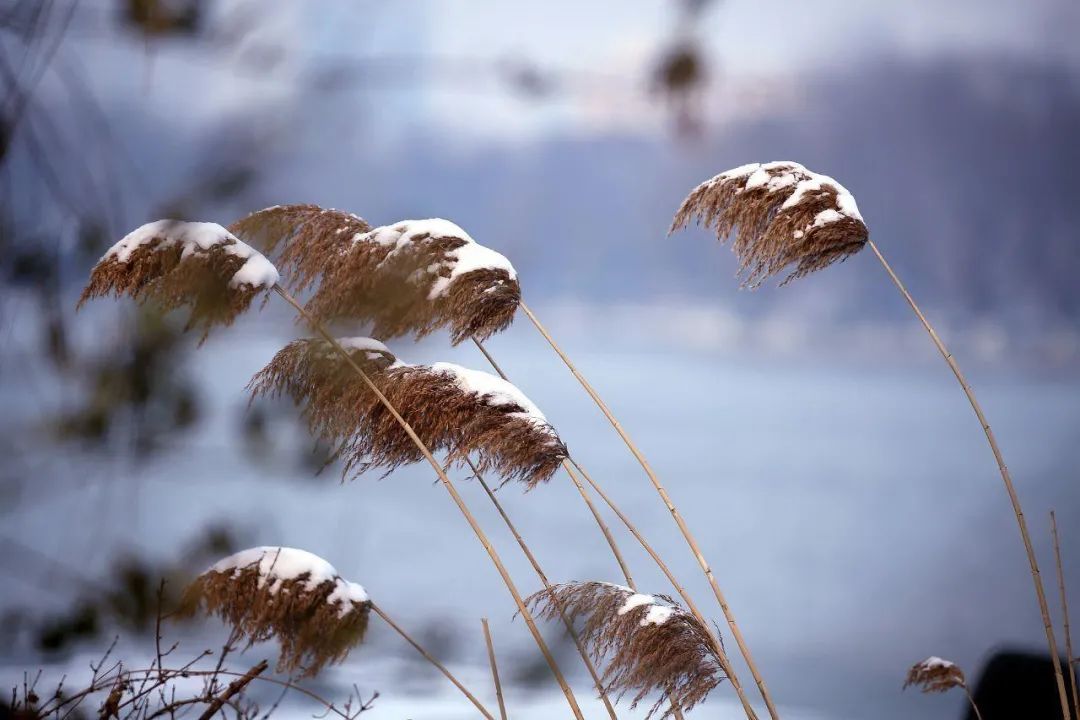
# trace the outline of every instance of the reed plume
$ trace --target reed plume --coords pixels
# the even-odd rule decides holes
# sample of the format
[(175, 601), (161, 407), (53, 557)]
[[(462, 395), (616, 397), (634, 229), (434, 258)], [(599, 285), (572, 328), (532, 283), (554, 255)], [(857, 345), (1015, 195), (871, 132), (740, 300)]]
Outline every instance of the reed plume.
[(520, 298), (520, 287), (513, 265), (502, 255), (474, 241), (460, 226), (443, 219), (407, 220), (372, 229), (357, 216), (312, 205), (292, 205), (269, 208), (250, 215), (231, 226), (236, 233), (261, 245), (294, 277), (289, 287), (298, 291), (316, 287), (305, 309), (320, 322), (359, 320), (371, 322), (373, 335), (388, 339), (412, 333), (418, 338), (444, 327), (449, 330), (453, 345), (471, 337), (485, 338), (510, 326)]
[(361, 217), (341, 210), (323, 208), (312, 204), (277, 205), (254, 212), (229, 226), (230, 232), (259, 248), (279, 266), (288, 278), (288, 288), (298, 292), (308, 289), (345, 253), (355, 239), (371, 230), (371, 226)]
[(340, 663), (354, 646), (362, 641), (367, 629), (372, 604), (363, 586), (343, 580), (328, 562), (306, 551), (281, 547), (255, 547), (224, 558), (198, 577), (186, 591), (183, 604), (185, 611), (191, 613), (201, 607), (208, 614), (217, 615), (232, 627), (239, 637), (247, 640), (248, 646), (276, 638), (281, 647), (277, 672), (298, 673), (300, 677), (314, 676), (327, 664)]
[(696, 187), (683, 202), (676, 214), (668, 234), (686, 226), (692, 219), (708, 228), (713, 227), (721, 242), (738, 229), (731, 246), (739, 260), (744, 286), (756, 287), (769, 277), (794, 267), (781, 284), (826, 267), (859, 251), (868, 241), (868, 230), (850, 193), (832, 178), (812, 172), (794, 161), (746, 165), (720, 174)]
[(217, 224), (161, 220), (141, 226), (110, 248), (95, 266), (79, 301), (78, 308), (90, 299), (110, 295), (129, 295), (140, 302), (153, 301), (167, 311), (183, 307), (190, 307), (190, 315), (185, 329), (201, 328), (203, 341), (213, 325), (229, 325), (248, 308), (256, 295), (273, 287), (279, 278), (276, 268), (262, 255)]
[(709, 693), (725, 679), (722, 661), (711, 643), (709, 629), (695, 616), (664, 595), (645, 595), (620, 585), (598, 582), (578, 582), (558, 585), (530, 596), (526, 602), (542, 617), (549, 620), (561, 618), (562, 614), (581, 625), (580, 638), (598, 664), (607, 659), (603, 680), (607, 691), (619, 697), (632, 692), (632, 709), (651, 693), (658, 693), (659, 697), (648, 712), (649, 719), (667, 705), (660, 718), (671, 718), (679, 709), (688, 711), (706, 699)]
[(832, 178), (810, 172), (796, 162), (777, 162), (745, 165), (720, 174), (696, 187), (678, 209), (669, 233), (685, 226), (692, 217), (715, 229), (721, 241), (737, 229), (733, 247), (747, 276), (744, 284), (754, 286), (793, 263), (797, 266), (784, 283), (843, 259), (867, 244), (930, 337), (959, 383), (986, 438), (1006, 490), (1024, 546), (1054, 670), (1063, 718), (1072, 717), (1045, 590), (1028, 528), (1017, 492), (993, 431), (974, 392), (955, 359), (878, 247), (870, 238), (851, 194)]
[[(517, 479), (530, 489), (550, 478), (567, 455), (566, 447), (539, 409), (512, 384), (489, 374), (446, 363), (411, 365), (398, 361), (382, 343), (366, 338), (351, 338), (338, 341), (432, 451), (446, 451), (451, 464), (464, 465), (475, 450), (477, 471), (495, 471), (506, 482)], [(302, 406), (311, 431), (334, 445), (344, 462), (347, 477), (376, 467), (391, 472), (399, 466), (423, 460), (423, 455), (374, 393), (363, 383), (357, 381), (351, 367), (323, 340), (297, 340), (284, 347), (249, 383), (254, 395), (286, 395)]]
[(931, 656), (911, 667), (905, 680), (903, 687), (916, 686), (924, 693), (943, 693), (954, 688), (960, 688), (964, 693), (978, 720), (982, 720), (982, 715), (972, 696), (968, 687), (964, 673), (958, 666), (951, 662), (935, 656)]

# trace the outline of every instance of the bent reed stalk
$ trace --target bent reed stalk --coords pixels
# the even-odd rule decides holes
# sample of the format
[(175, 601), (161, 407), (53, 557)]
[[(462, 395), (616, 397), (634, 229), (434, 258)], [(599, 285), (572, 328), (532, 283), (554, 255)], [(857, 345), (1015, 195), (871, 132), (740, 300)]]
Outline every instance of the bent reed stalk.
[[(614, 502), (571, 456), (563, 460), (564, 468), (596, 519), (623, 570), (629, 587), (636, 588), (612, 534), (588, 494), (575, 470), (588, 482), (608, 506), (619, 518), (643, 548), (651, 557), (686, 603), (688, 608), (706, 627), (712, 628), (707, 619), (700, 611), (685, 589), (658, 554), (652, 547), (628, 517), (616, 506)], [(726, 667), (723, 668), (749, 718), (756, 720), (756, 715), (746, 696), (723, 647), (718, 637), (712, 636), (712, 641)], [(509, 378), (483, 343), (473, 336), (473, 341), (495, 371), (501, 377), (509, 382)], [(677, 707), (674, 712), (677, 718), (682, 714)]]
[(772, 720), (779, 720), (779, 716), (765, 683), (755, 663), (740, 629), (706, 558), (692, 533), (647, 460), (598, 393), (584, 377), (531, 310), (522, 300), (518, 305), (582, 386), (611, 424), (643, 469), (675, 521), (710, 585), (745, 662), (752, 675)]
[(1054, 670), (1063, 717), (1070, 720), (1071, 716), (1064, 678), (1048, 605), (1039, 567), (1022, 508), (1010, 474), (999, 447), (994, 433), (971, 387), (952, 354), (944, 344), (905, 286), (872, 240), (867, 243), (895, 286), (907, 302), (959, 383), (983, 431), (996, 462), (1017, 522), (1028, 561)]
[[(627, 564), (615, 539), (609, 528), (582, 484), (572, 471), (568, 458), (562, 458), (562, 465), (591, 513), (607, 542), (628, 586), (636, 590), (636, 586)], [(473, 335), (471, 339), (475, 345), (498, 375), (504, 380), (512, 382), (480, 339)]]
[[(371, 610), (376, 614), (394, 630), (426, 660), (439, 670), (479, 711), (488, 720), (496, 720), (493, 716), (477, 698), (439, 661), (426, 650), (376, 604), (372, 602)], [(501, 692), (498, 697), (500, 708), (505, 716)]]
[(312, 317), (298, 301), (279, 285), (275, 284), (272, 289), (288, 303), (343, 357), (399, 424), (435, 471), (439, 479), (487, 552), (513, 598), (535, 641), (562, 690), (577, 720), (585, 719), (573, 693), (542, 636), (532, 615), (529, 611), (496, 550), (450, 479), (441, 466), (407, 421), (401, 415), (363, 370), (323, 325)]
[[(524, 539), (495, 495), (492, 489), (470, 459), (469, 464), (473, 472), (473, 476), (483, 489), (514, 538), (537, 575), (546, 591), (550, 591), (552, 586), (547, 576)], [(610, 718), (617, 720), (615, 710), (606, 692), (600, 675), (573, 626), (572, 622), (564, 613), (560, 616), (591, 677)]]

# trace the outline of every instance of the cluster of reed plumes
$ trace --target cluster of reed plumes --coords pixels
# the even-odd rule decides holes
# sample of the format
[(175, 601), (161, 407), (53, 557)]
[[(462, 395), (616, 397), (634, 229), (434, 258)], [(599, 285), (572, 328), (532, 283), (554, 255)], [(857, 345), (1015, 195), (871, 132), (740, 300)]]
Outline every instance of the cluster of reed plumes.
[(627, 587), (601, 582), (579, 582), (558, 585), (530, 596), (528, 601), (541, 617), (554, 621), (564, 614), (571, 620), (581, 624), (580, 637), (598, 663), (608, 660), (603, 678), (607, 691), (617, 696), (632, 693), (632, 708), (649, 695), (656, 692), (658, 698), (647, 714), (650, 718), (663, 708), (661, 718), (670, 718), (679, 710), (688, 711), (705, 699), (724, 679), (720, 661), (711, 643), (709, 629), (667, 595), (654, 596), (639, 594)]
[[(550, 478), (568, 453), (555, 430), (523, 395), (500, 378), (445, 363), (433, 365), (410, 365), (398, 362), (385, 345), (369, 339), (344, 339), (338, 341), (412, 427), (429, 449), (445, 451), (449, 462), (462, 464), (475, 452), (478, 472), (494, 471), (505, 481), (518, 480), (530, 489)], [(302, 405), (310, 430), (336, 447), (347, 476), (375, 468), (390, 472), (403, 465), (424, 460), (417, 447), (371, 389), (358, 381), (353, 368), (324, 340), (297, 340), (284, 347), (249, 383), (254, 395), (286, 395)], [(472, 378), (481, 378), (480, 382), (467, 385)]]
[(92, 270), (90, 280), (79, 301), (80, 308), (88, 299), (109, 295), (128, 295), (142, 302), (151, 301), (167, 311), (187, 306), (191, 310), (186, 329), (200, 328), (203, 340), (213, 325), (230, 325), (236, 317), (248, 309), (254, 297), (274, 285), (278, 279), (276, 270), (265, 258), (219, 225), (208, 223), (192, 223), (164, 220), (142, 226), (113, 246)]
[(295, 565), (295, 555), (315, 557), (294, 549), (266, 547), (245, 551), (225, 559), (198, 577), (185, 592), (183, 610), (190, 614), (201, 608), (208, 614), (218, 616), (232, 627), (237, 637), (250, 645), (275, 639), (281, 647), (276, 671), (300, 677), (314, 676), (327, 664), (342, 662), (353, 647), (362, 641), (368, 627), (371, 603), (362, 588), (341, 578), (334, 571), (318, 573), (318, 564), (309, 562), (296, 572), (277, 571), (276, 564)]
[[(750, 720), (758, 716), (714, 626), (638, 529), (576, 461), (538, 408), (507, 380), (481, 341), (510, 325), (519, 306), (603, 412), (648, 476), (701, 568), (772, 720), (780, 716), (712, 569), (667, 490), (622, 425), (523, 301), (515, 270), (504, 256), (477, 243), (457, 225), (444, 220), (409, 220), (373, 228), (359, 216), (311, 205), (288, 205), (260, 210), (229, 227), (164, 221), (144, 226), (117, 244), (95, 268), (82, 300), (111, 293), (158, 301), (166, 310), (189, 305), (193, 327), (231, 322), (260, 291), (272, 289), (298, 312), (321, 339), (296, 340), (283, 348), (249, 384), (254, 396), (286, 396), (302, 406), (310, 430), (334, 446), (348, 476), (374, 468), (388, 473), (408, 463), (427, 461), (490, 557), (577, 720), (585, 716), (534, 618), (564, 621), (611, 719), (618, 720), (610, 697), (657, 698), (648, 714), (680, 719), (726, 680)], [(787, 271), (787, 281), (826, 267), (869, 246), (923, 324), (965, 392), (995, 455), (1025, 543), (1053, 662), (1059, 661), (1037, 565), (1016, 493), (988, 422), (956, 363), (870, 237), (851, 194), (836, 181), (790, 161), (748, 165), (720, 174), (696, 188), (675, 214), (672, 232), (695, 220), (714, 229), (721, 241), (731, 238), (745, 284), (752, 287)], [(201, 577), (189, 591), (189, 603), (222, 617), (249, 643), (274, 638), (282, 642), (281, 668), (310, 675), (342, 657), (363, 637), (370, 611), (382, 618), (442, 672), (488, 720), (495, 720), (474, 695), (362, 593), (320, 562), (290, 551), (288, 567), (265, 566), (266, 552), (248, 564), (228, 559)], [(562, 464), (604, 534), (629, 587), (594, 581), (552, 585), (482, 474), (489, 471), (531, 489), (548, 480)], [(412, 334), (418, 338), (444, 327), (454, 344), (472, 339), (502, 378), (446, 363), (412, 365), (400, 362), (382, 342), (367, 338), (334, 339), (330, 324), (366, 322), (381, 340)], [(455, 465), (468, 465), (528, 559), (545, 589), (526, 599), (447, 472)], [(661, 569), (683, 600), (637, 593), (623, 556), (578, 474), (585, 479)], [(934, 691), (966, 686), (960, 670), (933, 658), (913, 668), (907, 682)], [(281, 285), (275, 265), (236, 237), (260, 247), (287, 272)], [(1055, 666), (1064, 715), (1069, 716), (1060, 666)], [(494, 682), (503, 709), (493, 650), (489, 643)]]
[(828, 266), (859, 251), (867, 242), (868, 230), (859, 213), (852, 195), (832, 178), (814, 173), (794, 162), (773, 162), (765, 164), (751, 164), (722, 173), (696, 187), (684, 201), (676, 213), (670, 232), (680, 229), (695, 220), (707, 227), (713, 227), (721, 240), (738, 231), (731, 245), (739, 260), (744, 285), (752, 287), (794, 265), (782, 284)]
[(483, 339), (510, 326), (520, 299), (520, 287), (514, 269), (504, 257), (478, 244), (459, 226), (444, 220), (408, 220), (372, 229), (363, 219), (348, 213), (307, 204), (270, 207), (252, 214), (230, 226), (231, 231), (259, 245), (292, 276), (290, 288), (297, 291), (316, 288), (305, 309), (318, 321), (361, 320), (372, 323), (372, 334), (386, 340), (411, 333), (420, 338), (440, 328), (448, 328), (453, 345), (473, 337)]

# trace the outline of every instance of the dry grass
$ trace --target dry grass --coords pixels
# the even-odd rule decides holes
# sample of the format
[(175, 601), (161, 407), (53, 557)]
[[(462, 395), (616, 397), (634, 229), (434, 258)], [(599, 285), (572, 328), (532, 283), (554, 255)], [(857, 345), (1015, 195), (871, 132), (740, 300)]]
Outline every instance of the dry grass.
[[(844, 188), (830, 178), (813, 173), (796, 163), (771, 163), (742, 168), (718, 175), (694, 189), (677, 210), (670, 232), (683, 228), (693, 221), (713, 229), (721, 241), (733, 234), (732, 248), (739, 260), (744, 286), (753, 287), (793, 266), (782, 284), (828, 266), (859, 251), (868, 241), (868, 229), (856, 211), (847, 212), (844, 203), (850, 196)], [(801, 186), (802, 190), (794, 203), (787, 203)], [(750, 180), (754, 171), (759, 172), (757, 183)]]
[[(676, 708), (687, 711), (705, 700), (710, 692), (724, 680), (720, 662), (711, 643), (708, 629), (697, 618), (663, 594), (653, 597), (652, 602), (628, 608), (627, 600), (637, 595), (630, 588), (599, 582), (561, 584), (532, 595), (527, 601), (540, 617), (550, 620), (560, 618), (562, 613), (582, 626), (580, 637), (598, 664), (608, 659), (603, 679), (607, 691), (620, 697), (632, 692), (632, 708), (652, 692), (660, 695), (649, 711), (650, 718), (666, 706), (661, 718), (673, 717)], [(650, 622), (650, 613), (660, 611), (661, 622)]]
[(406, 247), (396, 250), (390, 245), (360, 240), (326, 273), (307, 309), (322, 322), (353, 319), (360, 319), (372, 322), (372, 334), (382, 338), (393, 338), (408, 334), (422, 337), (440, 328), (448, 328), (453, 345), (474, 336), (483, 339), (508, 327), (512, 322), (520, 297), (519, 282), (505, 270), (489, 268), (474, 270), (455, 278), (446, 292), (432, 296), (432, 287), (442, 278), (449, 277), (454, 251), (468, 244), (469, 239), (453, 234), (418, 234)]
[[(529, 490), (552, 476), (568, 453), (552, 426), (521, 416), (526, 409), (516, 404), (494, 404), (491, 397), (464, 390), (451, 374), (427, 366), (398, 364), (388, 350), (352, 349), (350, 353), (430, 450), (447, 452), (451, 463), (463, 464), (471, 451), (477, 454), (476, 466), (481, 472), (494, 471), (506, 481), (521, 481)], [(323, 341), (298, 340), (283, 348), (249, 383), (254, 395), (286, 395), (302, 406), (311, 431), (336, 446), (348, 477), (375, 468), (391, 472), (398, 467), (423, 460), (421, 452), (377, 397), (357, 378), (349, 366)]]
[[(205, 340), (211, 328), (216, 325), (230, 325), (237, 317), (248, 309), (255, 296), (268, 288), (233, 283), (233, 276), (245, 265), (246, 258), (231, 251), (237, 240), (229, 238), (222, 227), (221, 243), (194, 251), (178, 242), (166, 230), (134, 249), (125, 260), (110, 251), (95, 265), (77, 307), (96, 297), (128, 295), (140, 302), (152, 302), (166, 312), (186, 307), (191, 310), (184, 330), (197, 329), (201, 331), (201, 340)], [(179, 233), (186, 223), (175, 223)]]
[(351, 248), (353, 238), (371, 230), (371, 226), (359, 216), (339, 210), (325, 209), (313, 204), (297, 204), (270, 207), (253, 213), (229, 226), (229, 231), (263, 251), (289, 277), (288, 288), (298, 292), (308, 289)]
[(201, 607), (206, 613), (220, 617), (249, 645), (275, 639), (281, 644), (277, 671), (307, 677), (316, 675), (325, 665), (342, 662), (353, 647), (362, 642), (368, 626), (371, 603), (342, 600), (331, 603), (328, 599), (337, 586), (335, 581), (324, 581), (311, 589), (307, 574), (274, 583), (269, 581), (256, 565), (220, 572), (211, 570), (198, 577), (185, 592), (182, 610), (191, 614)]
[(903, 688), (914, 685), (920, 688), (923, 693), (942, 693), (954, 688), (966, 688), (966, 680), (964, 674), (960, 668), (954, 664), (936, 657), (930, 657), (912, 666), (908, 673)]

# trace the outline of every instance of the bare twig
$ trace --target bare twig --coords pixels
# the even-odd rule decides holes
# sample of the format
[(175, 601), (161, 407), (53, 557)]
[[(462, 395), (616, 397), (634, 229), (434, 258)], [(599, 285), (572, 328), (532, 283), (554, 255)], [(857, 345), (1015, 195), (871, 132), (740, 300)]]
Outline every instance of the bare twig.
[(200, 716), (199, 720), (211, 720), (220, 708), (238, 693), (242, 691), (254, 678), (262, 674), (268, 667), (266, 660), (262, 660), (250, 669), (242, 676), (232, 681), (221, 694), (217, 696)]

